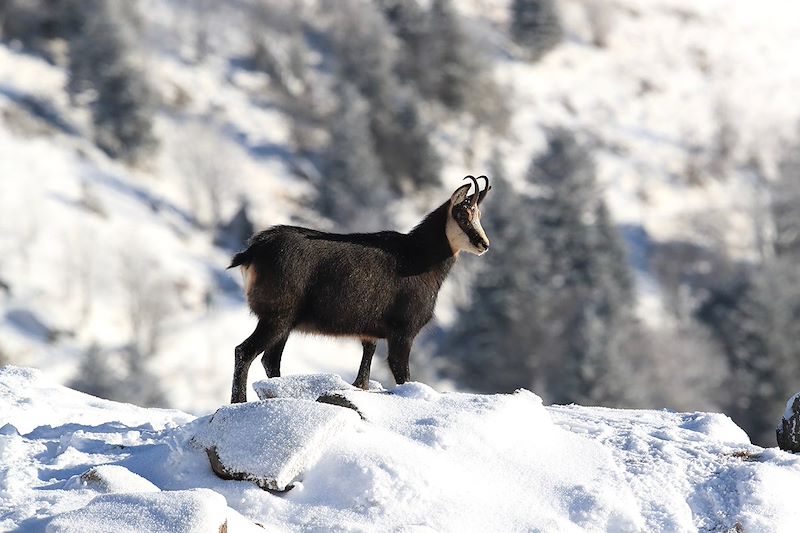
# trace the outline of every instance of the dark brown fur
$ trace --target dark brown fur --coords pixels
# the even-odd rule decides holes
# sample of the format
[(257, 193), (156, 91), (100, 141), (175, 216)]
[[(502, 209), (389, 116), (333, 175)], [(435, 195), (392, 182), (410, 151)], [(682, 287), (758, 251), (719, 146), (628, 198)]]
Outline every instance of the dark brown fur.
[[(279, 376), (282, 351), (291, 330), (297, 330), (335, 336), (362, 338), (364, 353), (355, 385), (366, 388), (376, 339), (387, 339), (389, 366), (398, 385), (409, 380), (409, 355), (413, 340), (432, 317), (439, 289), (456, 259), (445, 234), (446, 219), (451, 216), (449, 200), (432, 212), (408, 234), (385, 232), (362, 234), (333, 234), (294, 226), (276, 226), (253, 236), (247, 249), (235, 255), (230, 267), (245, 266), (254, 280), (247, 295), (250, 308), (259, 319), (253, 333), (236, 348), (231, 402), (246, 402), (246, 377), (252, 361), (263, 351), (262, 362), (268, 377)], [(485, 195), (485, 189), (479, 196), (480, 201)], [(455, 206), (452, 211), (467, 207)]]

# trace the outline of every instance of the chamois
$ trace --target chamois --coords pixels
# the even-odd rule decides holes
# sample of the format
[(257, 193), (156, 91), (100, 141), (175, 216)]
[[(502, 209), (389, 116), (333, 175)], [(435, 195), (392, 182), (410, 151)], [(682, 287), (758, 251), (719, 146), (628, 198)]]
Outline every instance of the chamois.
[[(355, 234), (333, 234), (295, 226), (276, 226), (252, 236), (247, 249), (235, 255), (229, 268), (241, 266), (248, 305), (259, 320), (253, 333), (236, 348), (231, 403), (246, 402), (246, 381), (249, 368), (259, 353), (264, 353), (261, 360), (268, 377), (280, 376), (281, 356), (290, 332), (295, 330), (326, 335), (360, 338), (363, 348), (362, 360), (354, 385), (366, 389), (377, 339), (387, 339), (389, 365), (396, 382), (401, 384), (409, 380), (409, 358), (412, 342), (422, 328), (432, 318), (438, 291), (460, 251), (481, 255), (489, 248), (489, 242), (480, 222), (480, 205), (490, 188), (487, 176), (483, 191), (474, 176), (467, 176), (472, 182), (456, 189), (451, 198), (426, 216), (423, 221), (407, 234), (390, 231)], [(472, 183), (476, 191), (468, 195)]]

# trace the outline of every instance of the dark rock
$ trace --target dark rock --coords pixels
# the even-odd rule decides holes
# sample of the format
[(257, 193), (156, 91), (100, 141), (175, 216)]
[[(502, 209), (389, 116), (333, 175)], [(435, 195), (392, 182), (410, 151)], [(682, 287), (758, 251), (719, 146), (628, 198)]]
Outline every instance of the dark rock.
[(347, 398), (344, 394), (334, 392), (330, 392), (321, 395), (317, 398), (317, 402), (333, 405), (354, 410), (362, 419), (366, 419), (363, 414), (354, 403)]
[(784, 415), (777, 428), (777, 438), (778, 446), (783, 450), (795, 453), (800, 452), (800, 392), (789, 399)]

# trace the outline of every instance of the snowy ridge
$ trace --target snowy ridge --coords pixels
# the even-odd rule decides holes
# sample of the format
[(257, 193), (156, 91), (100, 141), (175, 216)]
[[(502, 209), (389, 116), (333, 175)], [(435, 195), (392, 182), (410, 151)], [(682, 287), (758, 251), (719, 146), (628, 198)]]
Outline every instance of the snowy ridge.
[[(354, 418), (313, 455), (319, 457), (304, 465), (304, 475), (291, 491), (279, 495), (264, 491), (248, 481), (224, 481), (213, 475), (203, 449), (191, 441), (207, 425), (209, 417), (195, 419), (178, 411), (147, 409), (99, 400), (54, 384), (37, 372), (8, 366), (0, 371), (0, 466), (0, 530), (41, 531), (50, 523), (53, 531), (120, 529), (120, 506), (136, 510), (137, 519), (167, 524), (166, 531), (214, 530), (173, 514), (177, 505), (184, 505), (192, 517), (225, 517), (231, 531), (263, 530), (252, 524), (261, 524), (271, 531), (343, 530), (352, 531), (726, 531), (791, 532), (800, 518), (793, 495), (800, 478), (800, 458), (783, 452), (751, 446), (743, 432), (722, 414), (619, 410), (574, 406), (542, 406), (540, 398), (528, 391), (492, 396), (437, 392), (421, 383), (409, 383), (387, 392), (341, 391), (362, 413), (364, 420)], [(272, 401), (307, 405), (310, 400), (286, 398)], [(79, 423), (66, 423), (84, 411), (94, 413)], [(139, 492), (115, 493), (124, 484)]]

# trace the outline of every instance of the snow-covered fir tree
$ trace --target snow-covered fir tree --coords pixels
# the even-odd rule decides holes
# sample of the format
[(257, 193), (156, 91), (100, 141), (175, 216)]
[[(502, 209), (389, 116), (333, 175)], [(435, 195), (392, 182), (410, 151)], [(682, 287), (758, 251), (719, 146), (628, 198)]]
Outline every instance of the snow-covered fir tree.
[(475, 82), (483, 71), (479, 62), (479, 53), (462, 26), (461, 18), (450, 0), (434, 0), (430, 12), (430, 19), (426, 54), (430, 54), (432, 67), (428, 73), (428, 88), (435, 97), (450, 109), (458, 110), (466, 108), (475, 89)]
[(563, 40), (563, 30), (556, 0), (513, 0), (511, 7), (511, 21), (510, 32), (512, 37), (520, 46), (524, 47), (527, 57), (533, 61), (537, 61), (554, 48)]
[(764, 181), (770, 196), (769, 214), (772, 237), (767, 246), (769, 253), (756, 263), (749, 263), (741, 268), (738, 276), (726, 283), (708, 287), (709, 294), (697, 311), (697, 318), (707, 326), (723, 349), (731, 371), (730, 388), (730, 404), (725, 408), (736, 422), (746, 429), (755, 443), (774, 443), (774, 419), (782, 411), (786, 398), (795, 392), (800, 382), (800, 348), (796, 342), (800, 337), (800, 274), (797, 268), (800, 252), (798, 233), (800, 226), (800, 210), (797, 206), (800, 165), (794, 152), (789, 150), (780, 163), (778, 176), (772, 182)]
[(339, 82), (350, 82), (356, 86), (369, 104), (370, 129), (376, 153), (380, 160), (382, 168), (389, 178), (392, 189), (397, 192), (438, 184), (441, 161), (429, 139), (432, 126), (423, 119), (416, 94), (399, 79), (396, 72), (397, 59), (396, 52), (397, 44), (390, 28), (382, 14), (373, 6), (350, 2), (337, 7), (337, 25), (334, 32), (334, 52)]
[(444, 362), (444, 373), (468, 389), (487, 392), (510, 391), (532, 384), (537, 367), (534, 348), (545, 346), (548, 332), (542, 319), (541, 290), (537, 284), (543, 264), (538, 259), (542, 253), (541, 242), (534, 238), (536, 226), (534, 216), (535, 200), (514, 190), (507, 180), (504, 169), (499, 159), (495, 158), (490, 173), (493, 188), (486, 201), (487, 215), (481, 220), (492, 244), (491, 250), (483, 257), (475, 275), (469, 303), (460, 310), (457, 322), (445, 341), (442, 351), (448, 357)]
[(138, 22), (135, 3), (105, 2), (93, 0), (75, 0), (70, 4), (82, 14), (80, 29), (69, 40), (69, 75), (68, 88), (71, 96), (90, 95), (89, 105), (92, 115), (95, 143), (110, 155), (131, 163), (141, 162), (148, 157), (157, 144), (153, 128), (153, 118), (157, 102), (155, 93), (149, 84), (135, 56), (136, 29)]
[(493, 246), (476, 278), (471, 305), (461, 315), (445, 350), (464, 368), (457, 373), (467, 386), (486, 391), (532, 387), (551, 401), (605, 403), (613, 405), (627, 404), (630, 368), (623, 345), (626, 337), (634, 333), (636, 325), (633, 316), (633, 290), (624, 248), (595, 184), (595, 168), (590, 151), (567, 130), (550, 131), (547, 149), (532, 160), (527, 181), (537, 188), (538, 197), (532, 198), (513, 192), (501, 177), (495, 176), (494, 201), (499, 207), (486, 217), (485, 226)]
[(380, 162), (375, 155), (374, 145), (369, 127), (369, 105), (353, 85), (343, 82), (338, 85), (336, 91), (338, 106), (330, 121), (330, 141), (324, 153), (322, 180), (319, 186), (316, 206), (319, 212), (335, 221), (338, 228), (348, 231), (359, 231), (376, 230), (385, 224), (385, 208), (391, 196)]

